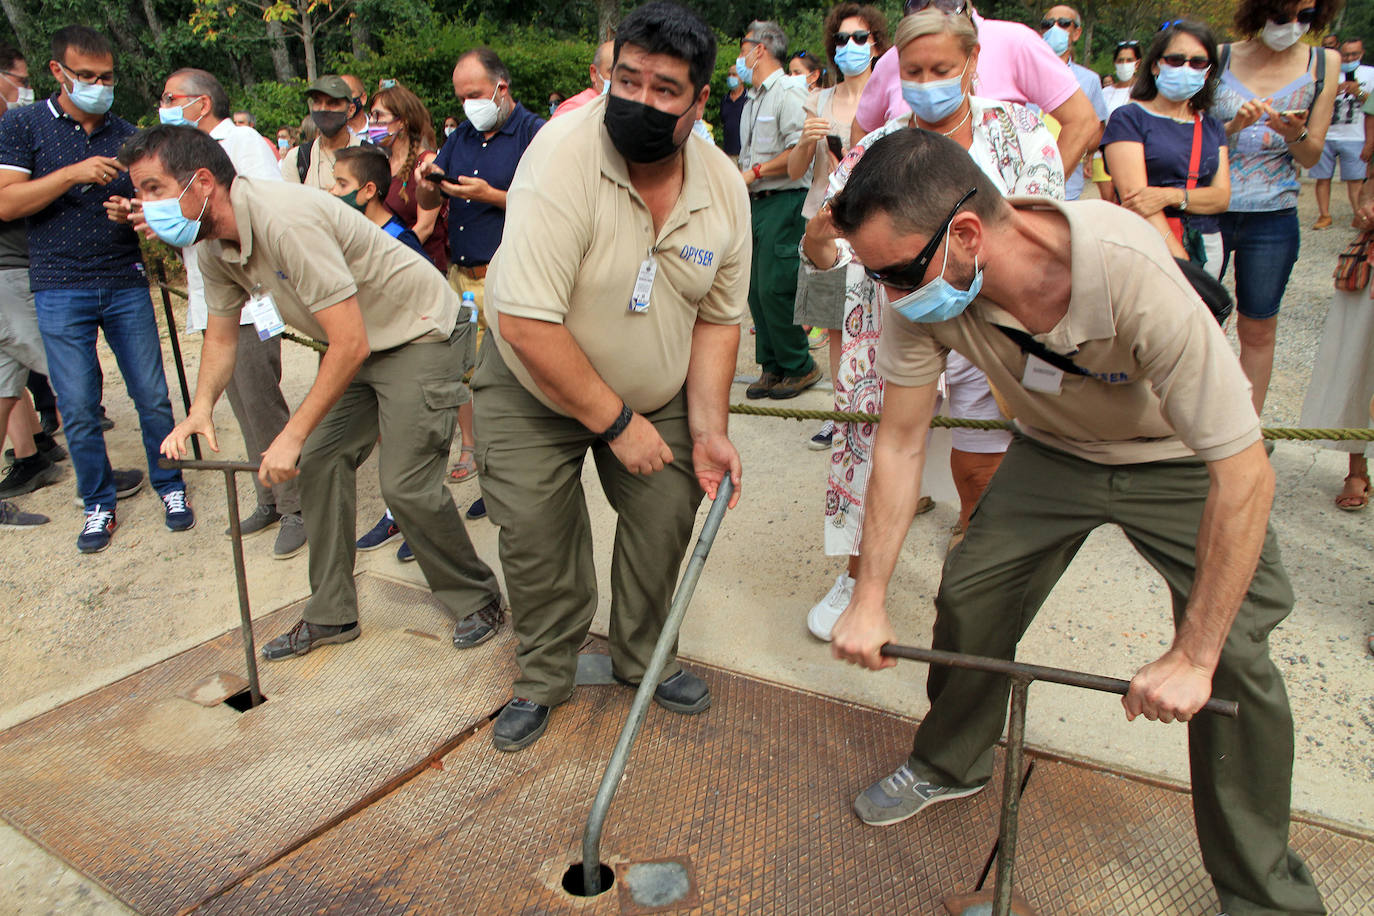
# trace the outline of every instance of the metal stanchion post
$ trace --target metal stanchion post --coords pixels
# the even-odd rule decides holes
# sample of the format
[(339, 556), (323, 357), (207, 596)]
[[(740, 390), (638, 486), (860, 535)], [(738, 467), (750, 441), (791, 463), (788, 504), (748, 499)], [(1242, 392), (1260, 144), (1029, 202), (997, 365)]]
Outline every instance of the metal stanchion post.
[[(178, 332), (169, 295), (163, 266), (159, 263), (156, 267), (156, 277), (161, 297), (176, 369), (185, 411), (189, 415), (191, 400), (184, 362), (179, 342)], [(192, 444), (193, 452), (197, 461), (203, 458), (200, 444), (198, 439), (193, 439)]]

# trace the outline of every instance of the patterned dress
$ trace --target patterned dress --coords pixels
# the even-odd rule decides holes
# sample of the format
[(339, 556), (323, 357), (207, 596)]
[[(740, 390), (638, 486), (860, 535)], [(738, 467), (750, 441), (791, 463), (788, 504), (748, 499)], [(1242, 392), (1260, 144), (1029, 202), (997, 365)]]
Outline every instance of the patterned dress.
[[(972, 96), (973, 137), (969, 153), (1004, 195), (1064, 198), (1064, 172), (1055, 139), (1034, 112), (1024, 106)], [(846, 270), (846, 292), (840, 365), (834, 384), (836, 410), (881, 413), (883, 383), (875, 367), (881, 324), (882, 289), (867, 277), (843, 238), (837, 242), (841, 255), (832, 270)], [(864, 501), (876, 424), (840, 423), (835, 431), (825, 504), (825, 551), (830, 556), (859, 555), (862, 537)], [(856, 143), (832, 174), (826, 201), (843, 189), (855, 165), (874, 142), (891, 133), (911, 126), (909, 119), (894, 119)], [(818, 271), (803, 254), (802, 261), (807, 271)], [(950, 353), (952, 362), (963, 358)]]

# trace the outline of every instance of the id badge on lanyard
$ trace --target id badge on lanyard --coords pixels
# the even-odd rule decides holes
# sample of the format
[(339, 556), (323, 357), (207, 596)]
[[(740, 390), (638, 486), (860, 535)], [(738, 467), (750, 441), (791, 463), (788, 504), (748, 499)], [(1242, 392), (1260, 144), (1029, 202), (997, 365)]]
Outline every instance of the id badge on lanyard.
[(246, 305), (260, 340), (265, 341), (284, 332), (284, 325), (277, 307), (269, 292), (255, 290), (248, 300)]
[(649, 309), (652, 290), (657, 270), (657, 263), (652, 253), (640, 265), (628, 310), (633, 313), (646, 313)]

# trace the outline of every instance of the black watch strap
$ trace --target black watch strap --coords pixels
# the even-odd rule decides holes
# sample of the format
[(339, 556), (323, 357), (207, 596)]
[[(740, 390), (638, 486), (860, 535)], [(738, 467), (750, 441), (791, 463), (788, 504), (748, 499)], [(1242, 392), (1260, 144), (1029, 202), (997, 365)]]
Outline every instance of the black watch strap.
[(608, 443), (613, 441), (623, 433), (633, 418), (634, 412), (622, 402), (622, 409), (617, 419), (605, 430), (599, 434), (599, 438)]

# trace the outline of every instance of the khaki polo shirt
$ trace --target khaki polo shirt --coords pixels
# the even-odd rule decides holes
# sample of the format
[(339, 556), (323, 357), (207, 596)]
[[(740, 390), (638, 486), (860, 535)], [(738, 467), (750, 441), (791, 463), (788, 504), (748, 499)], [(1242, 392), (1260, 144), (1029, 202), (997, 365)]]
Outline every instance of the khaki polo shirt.
[[(805, 108), (809, 95), (806, 89), (786, 80), (787, 74), (780, 69), (770, 74), (761, 85), (747, 91), (748, 100), (741, 113), (740, 126), (741, 151), (739, 158), (740, 170), (747, 170), (756, 164), (763, 165), (799, 143), (803, 125), (807, 116)], [(748, 186), (750, 193), (756, 194), (763, 191), (810, 188), (812, 175), (809, 167), (807, 172), (798, 179), (790, 179), (786, 174), (758, 179)]]
[[(648, 207), (631, 185), (625, 160), (615, 149), (603, 125), (605, 99), (599, 99), (542, 127), (526, 150), (508, 194), (505, 233), (486, 277), (486, 318), (501, 355), (523, 386), (546, 406), (557, 410), (501, 336), (501, 316), (508, 315), (564, 324), (602, 379), (634, 410), (643, 414), (660, 408), (680, 391), (686, 378), (695, 321), (738, 325), (746, 311), (751, 249), (750, 210), (746, 190), (730, 160), (711, 143), (692, 133), (686, 143), (683, 186), (678, 201), (656, 235)], [(628, 310), (641, 267), (649, 257), (658, 266), (647, 311), (638, 313)]]
[(1016, 320), (985, 298), (976, 299), (964, 313), (950, 321), (926, 324), (911, 322), (885, 305), (876, 367), (884, 378), (899, 385), (915, 387), (936, 381), (949, 350), (957, 350), (982, 370), (1012, 408), (1020, 431), (1047, 445), (1100, 464), (1117, 465), (1196, 456), (1210, 462), (1232, 456), (1260, 439), (1260, 424), (1251, 402), (1251, 387), (1218, 324), (1176, 266), (1160, 234), (1145, 220), (1104, 201), (1065, 202), (1027, 198), (1011, 200), (1018, 209), (1056, 209), (1068, 219), (1071, 236), (1072, 292), (1067, 314), (1051, 331), (1034, 336), (1050, 350), (1068, 356), (1095, 377), (1065, 374), (1059, 395), (1028, 390), (1021, 384), (1028, 356), (993, 323), (1026, 331)]
[(356, 295), (372, 351), (385, 351), (416, 340), (447, 340), (455, 325), (461, 304), (443, 276), (428, 261), (337, 198), (306, 186), (239, 177), (234, 180), (229, 194), (238, 229), (239, 245), (213, 239), (202, 244), (199, 259), (209, 314), (239, 318), (247, 296), (259, 289), (272, 295), (284, 323), (318, 340), (329, 339), (314, 314)]
[[(333, 188), (335, 180), (334, 170), (339, 150), (325, 150), (319, 137), (311, 144), (309, 164), (304, 184), (327, 191)], [(280, 162), (280, 170), (283, 180), (301, 185), (298, 160), (302, 145), (297, 145), (287, 152)], [(352, 133), (350, 129), (348, 142), (344, 148), (360, 146), (365, 139), (364, 135)]]

